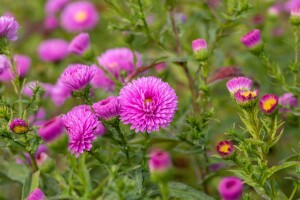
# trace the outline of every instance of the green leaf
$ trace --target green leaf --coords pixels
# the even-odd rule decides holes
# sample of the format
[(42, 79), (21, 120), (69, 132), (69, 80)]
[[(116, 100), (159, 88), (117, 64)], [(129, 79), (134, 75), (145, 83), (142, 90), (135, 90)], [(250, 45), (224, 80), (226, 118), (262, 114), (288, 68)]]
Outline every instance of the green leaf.
[(209, 196), (203, 192), (195, 189), (189, 186), (182, 183), (176, 182), (169, 182), (168, 186), (169, 188), (169, 196), (172, 197), (181, 199), (196, 200), (200, 200), (198, 199), (205, 200), (214, 200), (214, 198)]
[(31, 192), (36, 188), (39, 186), (39, 179), (40, 173), (41, 172), (37, 171), (33, 173), (31, 172), (29, 173), (23, 185), (22, 192), (22, 199), (25, 199), (30, 193)]

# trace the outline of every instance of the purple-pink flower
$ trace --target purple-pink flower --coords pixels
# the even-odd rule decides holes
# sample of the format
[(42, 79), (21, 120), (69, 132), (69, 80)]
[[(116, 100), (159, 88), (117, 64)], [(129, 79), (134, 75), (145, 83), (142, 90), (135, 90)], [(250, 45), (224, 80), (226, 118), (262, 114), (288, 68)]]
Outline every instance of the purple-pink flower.
[(93, 106), (92, 106), (96, 114), (99, 118), (107, 120), (108, 119), (119, 116), (120, 110), (120, 105), (119, 100), (118, 98), (114, 96), (111, 96), (107, 98), (98, 102), (94, 103)]
[(67, 56), (68, 52), (68, 44), (65, 40), (59, 39), (50, 39), (44, 41), (39, 45), (38, 52), (40, 59), (44, 61), (53, 62), (57, 62), (62, 60)]
[(72, 64), (74, 65), (69, 65), (64, 71), (61, 76), (59, 80), (64, 85), (71, 90), (78, 90), (82, 89), (89, 84), (95, 73), (95, 70), (91, 67), (86, 65), (78, 64)]
[(55, 105), (59, 107), (63, 105), (66, 100), (72, 96), (72, 92), (69, 88), (59, 81), (51, 88), (50, 95), (51, 99)]
[(192, 46), (195, 58), (198, 60), (206, 60), (208, 57), (208, 53), (206, 40), (202, 39), (197, 39), (192, 41)]
[(248, 78), (244, 77), (236, 77), (229, 80), (226, 85), (231, 95), (233, 95), (239, 90), (243, 91), (247, 91), (251, 90), (252, 82), (252, 80)]
[(47, 15), (54, 15), (58, 12), (63, 9), (63, 7), (70, 1), (68, 0), (47, 0), (46, 4), (45, 5), (45, 10)]
[(0, 76), (11, 68), (11, 64), (8, 58), (6, 58), (8, 57), (4, 55), (0, 55)]
[(45, 198), (45, 196), (41, 189), (37, 188), (33, 190), (27, 198), (27, 200), (44, 200)]
[(16, 71), (18, 76), (22, 78), (23, 77), (24, 77), (28, 74), (31, 63), (31, 58), (25, 55), (16, 54), (15, 56), (14, 54), (14, 61), (16, 65)]
[(61, 17), (61, 23), (63, 28), (67, 31), (71, 32), (75, 32), (86, 31), (94, 28), (97, 24), (99, 20), (99, 17), (97, 11), (95, 7), (91, 2), (85, 1), (76, 1), (78, 2), (73, 2), (67, 5), (62, 12)]
[(76, 54), (81, 55), (88, 49), (90, 45), (90, 41), (89, 34), (87, 33), (82, 33), (73, 38), (73, 39), (69, 44), (68, 48), (68, 52)]
[(241, 38), (241, 42), (248, 48), (254, 48), (260, 45), (262, 42), (260, 31), (259, 29), (255, 29), (249, 32)]
[(298, 107), (298, 102), (297, 98), (294, 94), (290, 93), (287, 93), (283, 94), (283, 95), (279, 97), (279, 104), (282, 106), (279, 111), (283, 113), (288, 112), (292, 111), (290, 110), (297, 107)]
[(57, 18), (53, 15), (50, 15), (45, 17), (43, 25), (44, 25), (45, 30), (50, 31), (55, 30), (58, 26), (58, 22)]
[(271, 115), (275, 113), (277, 111), (278, 105), (278, 96), (277, 96), (273, 94), (266, 94), (262, 96), (260, 102), (260, 108), (263, 113), (267, 115)]
[(9, 126), (10, 130), (17, 134), (21, 134), (25, 133), (29, 130), (29, 126), (27, 121), (24, 120), (19, 118), (16, 118), (12, 120)]
[(4, 37), (8, 39), (9, 40), (13, 41), (17, 40), (17, 33), (19, 26), (18, 24), (13, 17), (1, 16), (0, 19), (0, 37)]
[(95, 70), (95, 74), (91, 81), (91, 85), (95, 88), (101, 88), (107, 91), (113, 91), (114, 89), (115, 84), (114, 83), (105, 73), (104, 71), (97, 66), (95, 65), (94, 65), (91, 67)]
[(223, 200), (239, 200), (242, 195), (243, 189), (243, 182), (239, 178), (233, 177), (224, 177), (220, 182), (218, 188), (218, 190), (222, 199)]
[(123, 88), (121, 89), (119, 99), (121, 105), (120, 118), (123, 123), (131, 125), (131, 129), (135, 129), (135, 132), (149, 132), (158, 131), (160, 127), (165, 128), (169, 125), (173, 118), (177, 107), (178, 100), (175, 92), (168, 83), (164, 82), (160, 79), (155, 77), (142, 77), (135, 80), (128, 84)]
[(159, 149), (155, 149), (157, 150), (152, 151), (150, 155), (149, 166), (150, 172), (161, 172), (167, 170), (171, 167), (172, 167), (172, 163), (170, 155), (168, 152)]
[(46, 97), (50, 95), (50, 90), (51, 92), (52, 85), (45, 83), (43, 83), (35, 81), (31, 81), (26, 84), (25, 85), (23, 90), (23, 94), (28, 97), (29, 97), (33, 96), (33, 92), (36, 88), (38, 85), (40, 88), (40, 89), (44, 90), (44, 94), (43, 97)]
[(97, 118), (91, 110), (89, 106), (85, 105), (75, 106), (71, 111), (70, 110), (67, 114), (63, 115), (63, 120), (66, 130), (67, 128), (67, 133), (69, 136), (69, 148), (72, 154), (75, 154), (77, 158), (80, 154), (84, 152), (84, 150), (89, 151), (92, 147), (92, 143), (96, 138), (95, 133), (94, 133), (98, 126), (100, 122), (97, 119)]
[(54, 140), (60, 136), (63, 133), (64, 129), (64, 124), (62, 118), (58, 116), (59, 117), (55, 117), (43, 124), (38, 130), (38, 134), (44, 141), (49, 142)]
[(36, 113), (35, 113), (32, 115), (28, 117), (28, 119), (31, 125), (39, 126), (40, 125), (45, 123), (46, 112), (45, 109), (41, 108), (39, 108)]

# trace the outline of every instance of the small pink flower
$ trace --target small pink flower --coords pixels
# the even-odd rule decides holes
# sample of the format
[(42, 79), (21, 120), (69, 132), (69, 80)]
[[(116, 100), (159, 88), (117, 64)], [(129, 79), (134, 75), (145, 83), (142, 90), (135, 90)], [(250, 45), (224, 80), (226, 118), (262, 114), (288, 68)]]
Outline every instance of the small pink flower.
[(94, 103), (93, 106), (92, 106), (97, 116), (101, 118), (106, 120), (115, 117), (119, 116), (120, 110), (120, 105), (119, 100), (117, 97), (111, 96), (107, 98), (98, 102)]
[(248, 78), (244, 77), (236, 77), (229, 80), (226, 85), (228, 90), (229, 90), (230, 94), (233, 95), (239, 90), (243, 91), (247, 91), (251, 90), (252, 82), (252, 80)]
[(286, 93), (279, 97), (279, 104), (283, 107), (278, 110), (282, 113), (289, 112), (291, 111), (291, 109), (298, 107), (298, 102), (297, 98), (294, 94), (290, 93)]
[(25, 121), (25, 120), (18, 118), (16, 118), (12, 120), (9, 126), (10, 130), (17, 134), (22, 134), (28, 132), (29, 128), (28, 122)]
[(260, 45), (262, 42), (260, 31), (259, 29), (255, 29), (249, 32), (241, 38), (241, 42), (248, 48), (254, 48)]
[(18, 24), (13, 17), (1, 16), (0, 19), (0, 37), (4, 37), (8, 39), (9, 40), (13, 41), (17, 40), (17, 33), (19, 26)]
[(172, 167), (172, 163), (171, 158), (168, 152), (161, 150), (153, 150), (150, 155), (149, 166), (150, 172), (158, 172), (165, 171)]
[(27, 200), (44, 200), (45, 198), (45, 196), (41, 189), (37, 188), (34, 190), (33, 190), (27, 198)]
[(277, 112), (278, 105), (279, 99), (278, 101), (278, 96), (271, 94), (265, 94), (265, 95), (261, 97), (260, 104), (260, 108), (263, 113), (267, 115), (271, 115)]
[(90, 41), (89, 34), (87, 33), (82, 33), (73, 38), (73, 39), (70, 43), (68, 47), (68, 52), (73, 53), (78, 55), (82, 55), (89, 47), (90, 45)]
[(38, 48), (38, 53), (41, 60), (51, 62), (57, 62), (62, 60), (67, 56), (68, 52), (68, 44), (65, 40), (59, 39), (48, 39), (50, 40), (46, 40), (41, 43)]
[(220, 142), (219, 142), (217, 146), (217, 152), (223, 157), (227, 157), (231, 155), (232, 155), (233, 151), (234, 153), (234, 148), (233, 143), (227, 140), (225, 140)]
[(239, 200), (242, 195), (243, 189), (243, 181), (235, 177), (224, 177), (220, 182), (218, 188), (218, 190), (221, 196), (222, 200)]
[(38, 130), (38, 134), (44, 141), (49, 142), (54, 140), (60, 136), (63, 133), (64, 129), (64, 124), (62, 119), (60, 118), (62, 117), (54, 117), (54, 118), (48, 121), (41, 126)]

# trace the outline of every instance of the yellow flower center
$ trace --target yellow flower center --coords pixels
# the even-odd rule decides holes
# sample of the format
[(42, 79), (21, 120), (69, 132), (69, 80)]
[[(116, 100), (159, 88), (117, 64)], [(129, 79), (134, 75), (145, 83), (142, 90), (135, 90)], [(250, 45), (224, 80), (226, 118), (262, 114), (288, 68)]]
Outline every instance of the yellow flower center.
[(147, 98), (144, 100), (144, 104), (153, 102), (153, 100), (149, 98)]
[(248, 97), (256, 97), (256, 92), (248, 91), (243, 92), (241, 94), (242, 96), (247, 98)]
[(114, 63), (111, 63), (107, 66), (110, 68), (117, 68), (119, 66), (117, 62), (112, 62)]
[(80, 11), (76, 13), (75, 16), (75, 20), (78, 22), (82, 22), (86, 20), (87, 18), (87, 13), (84, 11)]
[(225, 153), (229, 153), (230, 151), (231, 146), (229, 144), (225, 144), (220, 147), (220, 152)]
[(13, 129), (13, 130), (16, 134), (20, 134), (25, 133), (28, 131), (28, 127), (26, 126), (15, 126)]
[(274, 106), (275, 104), (276, 106), (276, 100), (273, 98), (271, 98), (267, 100), (263, 103), (262, 108), (267, 111), (271, 110)]

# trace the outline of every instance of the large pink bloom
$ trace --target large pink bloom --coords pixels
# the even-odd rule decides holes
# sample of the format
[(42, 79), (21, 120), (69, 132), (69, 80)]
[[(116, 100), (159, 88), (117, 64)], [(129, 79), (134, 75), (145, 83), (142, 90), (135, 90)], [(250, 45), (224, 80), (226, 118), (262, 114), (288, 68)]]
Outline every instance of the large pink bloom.
[(9, 40), (13, 41), (17, 40), (17, 33), (19, 26), (18, 24), (13, 17), (1, 16), (0, 19), (0, 37), (4, 37), (8, 39)]
[(124, 87), (120, 92), (119, 101), (120, 99), (121, 110), (120, 117), (123, 123), (131, 125), (131, 129), (135, 129), (136, 132), (149, 132), (158, 131), (160, 127), (164, 128), (169, 125), (172, 120), (177, 109), (177, 97), (175, 91), (170, 87), (168, 83), (163, 82), (161, 79), (154, 77), (142, 77), (135, 80)]

